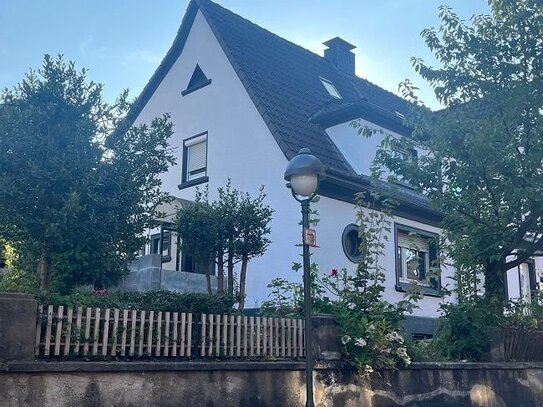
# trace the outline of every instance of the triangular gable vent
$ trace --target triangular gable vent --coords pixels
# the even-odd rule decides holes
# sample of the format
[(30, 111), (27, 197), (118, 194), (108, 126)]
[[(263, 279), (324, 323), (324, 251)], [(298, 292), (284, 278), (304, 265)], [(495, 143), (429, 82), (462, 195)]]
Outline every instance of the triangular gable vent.
[(198, 64), (197, 64), (192, 75), (187, 87), (182, 93), (183, 96), (194, 91), (203, 87), (211, 83), (211, 79), (208, 79), (207, 77)]

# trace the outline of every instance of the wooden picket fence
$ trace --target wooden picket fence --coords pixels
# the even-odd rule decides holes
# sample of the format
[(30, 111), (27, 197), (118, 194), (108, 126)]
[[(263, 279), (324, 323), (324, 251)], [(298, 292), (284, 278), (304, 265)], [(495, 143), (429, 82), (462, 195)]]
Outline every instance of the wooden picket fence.
[(200, 357), (220, 356), (229, 357), (262, 357), (291, 358), (304, 357), (304, 326), (303, 319), (274, 318), (247, 316), (201, 314)]
[(304, 356), (304, 325), (301, 319), (250, 317), (238, 315), (200, 314), (170, 312), (84, 307), (44, 306), (40, 304), (36, 333), (35, 355), (39, 358), (72, 357), (80, 356), (98, 358), (125, 357), (210, 358), (222, 357), (241, 358), (298, 358)]

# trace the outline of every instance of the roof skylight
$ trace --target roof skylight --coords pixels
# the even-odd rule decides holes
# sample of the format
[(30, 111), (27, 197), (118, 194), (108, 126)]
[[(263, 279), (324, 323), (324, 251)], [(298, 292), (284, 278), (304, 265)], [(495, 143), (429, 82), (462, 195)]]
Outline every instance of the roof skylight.
[(320, 79), (323, 85), (329, 94), (333, 97), (339, 99), (343, 98), (342, 97), (332, 82), (328, 80), (321, 77), (320, 78)]

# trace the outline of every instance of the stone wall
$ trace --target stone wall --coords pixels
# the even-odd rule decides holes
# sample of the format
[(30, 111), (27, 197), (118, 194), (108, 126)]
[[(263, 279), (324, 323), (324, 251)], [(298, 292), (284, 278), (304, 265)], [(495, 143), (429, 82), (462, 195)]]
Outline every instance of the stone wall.
[[(0, 405), (4, 407), (32, 406), (145, 406), (227, 407), (232, 406), (304, 406), (305, 397), (303, 363), (291, 362), (213, 362), (207, 363), (199, 362), (8, 362), (0, 372)], [(466, 406), (489, 407), (521, 406), (534, 407), (543, 405), (543, 365), (527, 364), (416, 364), (411, 368), (397, 372), (387, 371), (376, 374), (369, 380), (360, 378), (354, 371), (336, 366), (321, 366), (315, 370), (315, 401), (317, 406), (360, 406), (373, 407), (414, 406), (459, 407)]]

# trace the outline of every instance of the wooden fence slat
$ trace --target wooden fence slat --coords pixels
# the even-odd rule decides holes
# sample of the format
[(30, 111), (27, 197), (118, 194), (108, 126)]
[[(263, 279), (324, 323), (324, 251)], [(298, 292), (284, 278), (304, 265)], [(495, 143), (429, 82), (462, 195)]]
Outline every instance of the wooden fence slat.
[(189, 313), (187, 316), (187, 329), (186, 350), (186, 356), (191, 357), (192, 349), (192, 323), (193, 325), (192, 318), (193, 313)]
[(43, 305), (40, 304), (38, 307), (38, 312), (36, 324), (35, 348), (35, 355), (38, 356), (40, 352), (41, 336), (42, 329), (43, 309)]
[(215, 330), (216, 334), (215, 339), (216, 337), (215, 344), (215, 355), (218, 356), (220, 355), (220, 351), (221, 331), (221, 315), (217, 314), (215, 317)]
[(240, 315), (236, 316), (236, 356), (239, 357), (241, 356), (241, 325), (242, 319)]
[(51, 338), (52, 324), (53, 310), (53, 306), (49, 304), (47, 312), (47, 321), (46, 325), (45, 342), (44, 355), (49, 357), (50, 352)]
[(263, 333), (262, 344), (262, 354), (263, 356), (267, 356), (267, 337), (268, 339), (267, 330), (267, 319), (268, 318), (264, 317), (262, 319), (262, 329)]
[(200, 356), (203, 357), (205, 356), (206, 342), (206, 321), (207, 317), (206, 314), (201, 314), (201, 336), (200, 334), (201, 341), (200, 348), (201, 346), (200, 352)]
[(56, 356), (60, 355), (61, 340), (63, 323), (64, 313), (64, 307), (61, 305), (62, 306), (58, 306), (57, 312), (56, 331), (55, 335), (54, 354)]
[(261, 317), (256, 317), (256, 355), (259, 356), (260, 356), (261, 344), (261, 330), (260, 332), (261, 326), (260, 328), (261, 322)]
[(165, 315), (165, 326), (164, 345), (164, 349), (163, 356), (167, 357), (168, 355), (169, 357), (170, 336), (170, 312), (166, 312)]
[(273, 354), (273, 345), (272, 338), (270, 333), (271, 331), (272, 319), (271, 317), (267, 317), (265, 318), (264, 319), (264, 323), (265, 327), (264, 332), (265, 337), (264, 344), (265, 349), (263, 353), (267, 356), (272, 356)]
[(122, 330), (123, 328), (121, 339), (121, 356), (125, 356), (126, 355), (126, 351), (128, 328), (128, 310), (124, 308), (123, 313), (123, 325)]
[(102, 345), (102, 356), (106, 356), (108, 352), (109, 336), (109, 327), (110, 313), (110, 309), (106, 307), (105, 311), (103, 328)]
[(79, 355), (80, 343), (80, 338), (81, 338), (83, 334), (82, 329), (82, 307), (78, 307), (77, 309), (76, 324), (76, 338), (73, 351), (75, 355)]
[(93, 345), (92, 355), (96, 356), (97, 354), (98, 356), (99, 339), (101, 316), (101, 309), (98, 307), (96, 307), (95, 310), (94, 326)]
[(115, 356), (116, 355), (116, 351), (118, 338), (118, 333), (119, 313), (119, 309), (115, 308), (114, 311), (113, 331), (112, 340), (111, 350), (110, 352), (111, 356)]
[(206, 356), (210, 356), (213, 354), (214, 336), (214, 314), (210, 314), (209, 317), (209, 340), (208, 355)]
[(91, 306), (86, 308), (85, 319), (85, 330), (84, 341), (83, 350), (85, 356), (89, 353), (90, 339), (91, 322), (92, 316), (92, 310)]
[(153, 336), (153, 331), (154, 311), (150, 311), (149, 313), (148, 322), (147, 344), (147, 349), (146, 354), (147, 352), (148, 356), (152, 356)]
[(172, 339), (173, 339), (171, 356), (175, 357), (177, 356), (178, 336), (178, 314), (177, 312), (173, 312), (173, 324)]
[(287, 354), (290, 359), (293, 355), (293, 333), (294, 327), (293, 322), (295, 322), (291, 319), (287, 319), (287, 328), (288, 326), (287, 335)]
[(285, 328), (286, 322), (284, 318), (281, 318), (280, 321), (281, 341), (281, 356), (284, 357), (286, 356), (286, 326)]
[(132, 310), (131, 315), (131, 324), (130, 339), (129, 356), (133, 356), (135, 352), (135, 346), (136, 328), (137, 312), (136, 310)]
[(179, 356), (183, 357), (185, 356), (186, 340), (186, 319), (187, 315), (183, 312), (181, 315), (180, 337), (180, 347)]
[(72, 307), (68, 307), (67, 311), (66, 324), (66, 330), (64, 348), (64, 353), (63, 351), (64, 356), (66, 356), (70, 354), (71, 341), (72, 330), (73, 316), (73, 309)]
[(143, 356), (144, 351), (145, 331), (146, 312), (143, 309), (142, 311), (140, 311), (139, 331), (138, 356)]
[(162, 328), (162, 313), (160, 310), (157, 315), (157, 335), (155, 351), (155, 356), (160, 356), (161, 354), (161, 344), (162, 338), (161, 334)]
[[(225, 357), (227, 354), (227, 342), (228, 336), (227, 338), (228, 332), (228, 316), (223, 314), (222, 319), (222, 332), (221, 341), (222, 349), (222, 353)], [(221, 352), (218, 352), (218, 355), (221, 355)]]
[(234, 315), (230, 315), (229, 320), (230, 320), (229, 325), (229, 356), (232, 357), (234, 356), (234, 331), (235, 325), (234, 323), (235, 319)]
[(243, 316), (243, 356), (247, 356), (248, 354), (248, 348), (247, 344), (248, 338), (248, 318), (247, 316)]
[(280, 326), (280, 319), (278, 318), (274, 318), (275, 322), (275, 342), (276, 346), (275, 348), (276, 352), (276, 356), (280, 356), (280, 334), (279, 330)]
[(275, 353), (275, 330), (274, 332), (275, 326), (275, 318), (269, 318), (269, 330), (270, 346), (269, 344), (270, 350), (270, 355), (273, 356), (277, 356)]
[(254, 355), (254, 338), (255, 340), (254, 333), (254, 316), (251, 316), (250, 319), (250, 356), (253, 357)]

